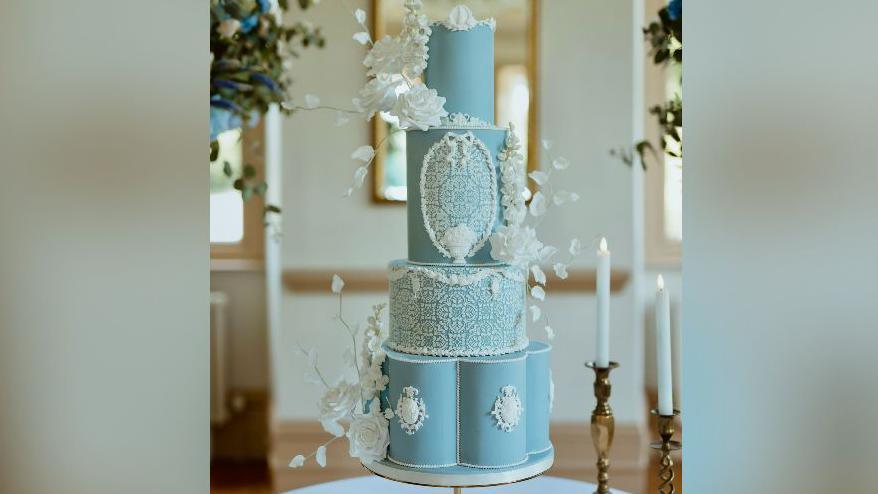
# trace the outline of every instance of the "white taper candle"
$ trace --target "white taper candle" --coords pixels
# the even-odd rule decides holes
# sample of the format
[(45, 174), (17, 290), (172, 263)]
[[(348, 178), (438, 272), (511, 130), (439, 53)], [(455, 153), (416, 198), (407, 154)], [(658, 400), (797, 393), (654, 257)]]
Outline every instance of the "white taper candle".
[(657, 279), (656, 308), (655, 307), (656, 326), (657, 372), (658, 398), (658, 407), (660, 415), (673, 415), (673, 408), (672, 362), (669, 299), (668, 293), (664, 286), (664, 281), (661, 274)]
[(596, 287), (597, 311), (596, 352), (596, 357), (595, 362), (597, 367), (609, 367), (609, 321), (611, 254), (607, 247), (607, 243), (606, 238), (601, 238), (599, 249), (597, 252), (597, 264)]

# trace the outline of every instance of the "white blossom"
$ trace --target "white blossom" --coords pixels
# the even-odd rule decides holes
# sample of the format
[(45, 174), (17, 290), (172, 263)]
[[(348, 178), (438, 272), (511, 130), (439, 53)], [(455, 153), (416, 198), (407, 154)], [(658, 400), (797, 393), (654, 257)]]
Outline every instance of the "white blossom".
[(321, 468), (326, 466), (326, 445), (321, 445), (317, 450), (315, 454), (315, 460)]
[(368, 75), (373, 76), (380, 73), (391, 74), (398, 74), (402, 73), (404, 62), (403, 51), (404, 47), (399, 39), (385, 34), (383, 38), (374, 43), (374, 44), (362, 63), (369, 68)]
[(386, 453), (389, 441), (388, 421), (381, 412), (378, 398), (371, 400), (368, 413), (356, 413), (347, 433), (349, 444), (349, 453), (351, 457), (359, 458), (364, 464), (382, 460), (386, 457)]
[(530, 214), (536, 217), (542, 216), (546, 213), (547, 209), (547, 203), (544, 196), (541, 192), (537, 192), (531, 200), (529, 207)]
[(353, 35), (352, 39), (359, 43), (359, 44), (364, 45), (370, 42), (371, 38), (368, 32), (362, 31), (363, 32), (358, 32)]
[(216, 28), (217, 33), (221, 36), (227, 38), (231, 38), (240, 30), (241, 24), (239, 20), (233, 18), (229, 18), (219, 23)]
[(360, 188), (363, 184), (366, 176), (369, 170), (364, 166), (360, 166), (355, 170), (354, 177), (354, 181), (355, 187)]
[(305, 461), (305, 457), (303, 455), (299, 454), (300, 455), (297, 455), (290, 461), (289, 466), (291, 468), (298, 468), (303, 466)]
[(320, 99), (318, 96), (311, 94), (305, 94), (304, 99), (305, 105), (303, 106), (307, 109), (313, 109), (317, 108), (320, 104)]
[(375, 155), (375, 149), (368, 145), (364, 145), (357, 148), (351, 155), (351, 159), (359, 160), (365, 162), (370, 162)]
[(501, 226), (490, 236), (491, 250), (491, 256), (496, 260), (506, 262), (512, 265), (523, 267), (539, 259), (544, 248), (543, 244), (537, 239), (535, 230), (529, 226)]
[(542, 146), (544, 149), (545, 150), (549, 151), (552, 147), (552, 141), (545, 139), (543, 139), (542, 142)]
[(536, 282), (542, 285), (546, 285), (546, 275), (538, 264), (533, 264), (530, 268)]
[(568, 276), (567, 265), (562, 263), (556, 263), (552, 266), (557, 277), (561, 279), (566, 279)]
[(397, 74), (378, 74), (377, 76), (369, 80), (366, 84), (359, 92), (359, 97), (352, 100), (357, 109), (365, 114), (367, 119), (371, 119), (375, 113), (383, 111), (390, 111), (397, 100), (397, 89), (402, 84), (403, 80), (401, 76)]
[(336, 385), (327, 389), (324, 393), (319, 402), (319, 418), (321, 423), (334, 422), (347, 416), (358, 402), (360, 398), (360, 391), (357, 385), (349, 383), (344, 380), (340, 380)]
[(399, 124), (401, 128), (417, 128), (421, 130), (426, 130), (431, 126), (440, 126), (440, 119), (448, 115), (444, 107), (446, 99), (437, 95), (437, 91), (419, 83), (407, 92), (400, 95), (391, 112), (399, 118)]
[(545, 172), (540, 170), (536, 170), (529, 174), (530, 178), (534, 180), (538, 185), (543, 185), (547, 183), (549, 179), (549, 175)]
[(559, 206), (568, 202), (576, 202), (581, 197), (577, 194), (563, 190), (556, 192), (553, 196), (553, 201), (556, 206)]
[(364, 10), (360, 8), (357, 8), (354, 13), (355, 18), (360, 25), (364, 24), (366, 20), (366, 14)]
[(539, 306), (535, 305), (531, 305), (530, 308), (532, 316), (532, 322), (535, 322), (539, 320), (541, 316), (541, 310)]
[(582, 248), (581, 241), (577, 238), (571, 239), (570, 245), (568, 251), (572, 256), (576, 256), (580, 254)]
[(559, 158), (554, 159), (552, 163), (553, 167), (558, 170), (563, 170), (569, 167), (570, 163), (568, 159), (563, 157), (559, 157)]
[(534, 285), (531, 289), (530, 293), (534, 298), (538, 300), (543, 301), (545, 300), (545, 293), (544, 289), (540, 286), (538, 285)]
[(331, 292), (337, 294), (341, 292), (345, 284), (342, 278), (338, 274), (334, 274), (332, 278), (331, 287)]
[(336, 114), (335, 121), (335, 125), (338, 127), (344, 125), (350, 121), (350, 119), (345, 112), (341, 111), (337, 111)]
[(554, 340), (555, 336), (555, 334), (554, 329), (547, 325), (544, 327), (548, 340)]

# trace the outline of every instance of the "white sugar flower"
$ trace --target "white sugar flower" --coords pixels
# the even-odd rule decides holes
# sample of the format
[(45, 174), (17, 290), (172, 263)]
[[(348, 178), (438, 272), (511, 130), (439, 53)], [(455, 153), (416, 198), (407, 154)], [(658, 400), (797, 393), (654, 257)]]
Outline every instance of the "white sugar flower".
[(369, 68), (368, 75), (373, 76), (380, 73), (391, 74), (398, 74), (402, 72), (404, 63), (403, 56), (403, 45), (398, 38), (385, 35), (383, 38), (377, 41), (364, 59), (363, 64)]
[(547, 325), (544, 329), (545, 329), (546, 335), (548, 340), (554, 340), (555, 336), (555, 334), (554, 329)]
[(570, 163), (568, 159), (563, 157), (560, 157), (553, 160), (552, 164), (555, 169), (559, 170), (563, 170), (569, 167)]
[(382, 373), (381, 365), (372, 365), (363, 371), (360, 382), (363, 392), (368, 395), (373, 395), (384, 390), (389, 382), (389, 378)]
[(303, 466), (305, 461), (305, 457), (303, 455), (299, 454), (300, 455), (297, 455), (290, 461), (289, 466), (291, 468), (298, 468)]
[(313, 109), (317, 108), (320, 104), (320, 99), (318, 96), (311, 94), (306, 94), (304, 97), (304, 103), (305, 101), (304, 107), (307, 109)]
[(363, 32), (358, 32), (353, 35), (352, 39), (359, 43), (359, 44), (364, 45), (370, 42), (371, 38), (368, 32), (362, 31)]
[(363, 25), (365, 23), (366, 19), (366, 14), (364, 10), (360, 8), (358, 8), (354, 13), (355, 18), (359, 24)]
[(354, 183), (357, 188), (362, 187), (366, 176), (369, 170), (364, 166), (360, 166), (355, 170), (354, 177)]
[(539, 306), (535, 305), (531, 305), (530, 308), (532, 315), (532, 322), (535, 322), (539, 320), (541, 316), (541, 310)]
[(543, 185), (547, 183), (549, 179), (549, 174), (543, 171), (537, 170), (530, 173), (529, 176), (536, 183), (539, 185)]
[(332, 278), (331, 287), (331, 292), (337, 294), (341, 292), (345, 284), (342, 278), (338, 274), (334, 274)]
[(491, 256), (496, 260), (506, 262), (514, 266), (525, 267), (532, 262), (541, 259), (541, 253), (545, 253), (543, 244), (537, 239), (535, 230), (529, 226), (501, 226), (490, 236), (491, 250)]
[(358, 147), (351, 155), (351, 158), (365, 162), (370, 162), (375, 155), (375, 149), (368, 145)]
[(576, 256), (580, 254), (582, 248), (581, 243), (581, 241), (577, 238), (573, 238), (575, 239), (572, 239), (568, 250), (571, 255)]
[(553, 201), (556, 206), (559, 206), (568, 202), (575, 202), (579, 200), (580, 196), (576, 193), (571, 192), (563, 190), (560, 190), (553, 195)]
[(321, 468), (326, 466), (326, 445), (321, 445), (317, 450), (315, 454), (315, 459), (318, 464)]
[(536, 217), (541, 216), (545, 214), (547, 210), (547, 203), (544, 196), (541, 192), (537, 192), (533, 197), (530, 204), (529, 208), (530, 214)]
[(557, 277), (561, 279), (566, 279), (568, 276), (567, 265), (562, 263), (556, 263), (552, 266)]
[(348, 415), (360, 399), (360, 392), (358, 386), (347, 382), (341, 379), (336, 385), (326, 390), (319, 403), (319, 419), (326, 429), (325, 423), (334, 422)]
[(367, 119), (371, 119), (375, 113), (383, 111), (389, 111), (397, 101), (397, 89), (402, 82), (402, 77), (397, 74), (384, 74), (382, 73), (371, 79), (359, 92), (359, 97), (354, 99), (353, 102), (357, 109), (365, 114)]
[(388, 421), (382, 413), (377, 399), (373, 399), (370, 405), (368, 413), (356, 413), (347, 434), (349, 442), (349, 453), (351, 457), (359, 458), (364, 464), (382, 460), (386, 457), (386, 453), (389, 441)]
[(227, 38), (231, 38), (240, 30), (241, 24), (239, 20), (233, 18), (229, 18), (219, 23), (216, 28), (217, 33), (221, 36)]
[(448, 115), (444, 107), (446, 99), (438, 95), (436, 90), (427, 88), (424, 84), (419, 83), (409, 91), (400, 95), (392, 110), (393, 114), (399, 118), (399, 124), (401, 128), (417, 128), (421, 130), (426, 130), (431, 126), (440, 126), (440, 119)]
[(535, 281), (541, 285), (545, 285), (547, 280), (545, 274), (539, 265), (533, 264), (531, 267), (531, 272), (533, 275)]
[(538, 285), (534, 285), (531, 289), (531, 296), (538, 300), (543, 301), (545, 300), (545, 291), (542, 287)]

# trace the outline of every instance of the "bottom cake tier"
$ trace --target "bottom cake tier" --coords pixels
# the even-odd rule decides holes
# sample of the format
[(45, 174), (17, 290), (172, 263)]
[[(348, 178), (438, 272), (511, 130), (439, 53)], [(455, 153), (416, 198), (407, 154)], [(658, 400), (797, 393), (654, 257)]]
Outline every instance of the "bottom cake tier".
[(480, 357), (434, 357), (405, 354), (385, 348), (387, 355), (383, 368), (389, 380), (381, 400), (395, 412), (390, 422), (390, 442), (386, 460), (365, 466), (377, 474), (405, 482), (447, 486), (482, 485), (512, 482), (537, 475), (552, 465), (553, 452), (549, 436), (549, 417), (553, 398), (549, 361), (550, 345), (532, 341), (525, 350), (503, 355)]

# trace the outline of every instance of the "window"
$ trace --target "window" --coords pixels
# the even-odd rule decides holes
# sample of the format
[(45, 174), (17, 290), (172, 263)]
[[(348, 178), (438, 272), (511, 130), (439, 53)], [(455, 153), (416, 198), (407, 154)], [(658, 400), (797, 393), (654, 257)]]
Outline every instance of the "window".
[(263, 258), (263, 240), (264, 236), (262, 218), (263, 201), (261, 197), (255, 196), (245, 202), (233, 185), (236, 179), (242, 176), (245, 165), (253, 165), (259, 178), (263, 175), (262, 124), (250, 129), (226, 131), (218, 136), (219, 152), (217, 159), (210, 163), (210, 246), (212, 269), (223, 269), (247, 267), (257, 267)]
[[(645, 252), (647, 265), (655, 266), (679, 266), (681, 261), (682, 241), (682, 192), (683, 168), (682, 159), (663, 153), (659, 147), (657, 160), (647, 152), (647, 167), (645, 183), (646, 230), (645, 235)], [(683, 68), (678, 64), (671, 64), (665, 67), (656, 67), (651, 60), (647, 60), (645, 69), (646, 115), (645, 133), (648, 140), (655, 144), (660, 143), (661, 136), (654, 116), (649, 113), (648, 109), (682, 94), (681, 76)]]

